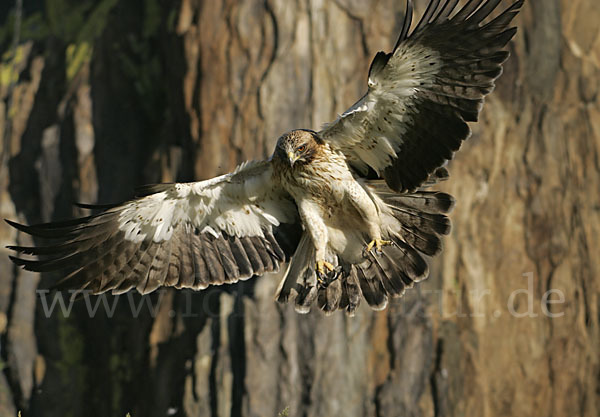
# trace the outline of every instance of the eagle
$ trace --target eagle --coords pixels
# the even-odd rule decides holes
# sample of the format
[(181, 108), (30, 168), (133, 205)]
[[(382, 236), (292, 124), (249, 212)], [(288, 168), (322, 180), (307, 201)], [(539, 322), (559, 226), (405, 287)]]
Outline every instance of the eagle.
[(517, 30), (509, 25), (524, 4), (519, 0), (497, 13), (501, 0), (470, 0), (458, 8), (459, 0), (431, 0), (421, 18), (413, 25), (413, 1), (408, 0), (399, 39), (390, 53), (378, 52), (369, 67), (367, 93), (332, 122), (318, 130), (298, 129), (281, 135), (272, 154), (267, 160), (242, 163), (233, 172), (204, 181), (153, 185), (143, 188), (134, 200), (103, 208), (99, 213), (77, 219), (26, 226), (9, 220), (9, 225), (32, 236), (52, 240), (44, 246), (9, 246), (16, 253), (11, 260), (31, 272), (63, 271), (64, 276), (54, 288), (118, 294), (134, 289), (145, 295), (163, 286), (201, 290), (209, 286), (233, 283), (288, 267), (276, 291), (276, 301), (293, 303), (297, 312), (307, 313), (314, 304), (327, 314), (342, 309), (352, 316), (363, 298), (375, 311), (386, 308), (389, 299), (402, 296), (406, 289), (429, 276), (426, 257), (437, 255), (442, 249), (442, 237), (451, 231), (448, 215), (454, 204), (453, 196), (429, 188), (449, 176), (445, 166), (471, 132), (468, 123), (477, 121), (485, 96), (491, 93), (509, 55), (506, 46)]

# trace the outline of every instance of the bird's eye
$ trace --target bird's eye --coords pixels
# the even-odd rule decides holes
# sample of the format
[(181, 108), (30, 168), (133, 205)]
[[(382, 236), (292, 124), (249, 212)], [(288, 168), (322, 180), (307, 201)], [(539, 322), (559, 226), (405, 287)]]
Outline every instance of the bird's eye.
[(296, 151), (299, 152), (304, 152), (305, 148), (306, 150), (306, 145), (299, 145), (301, 146), (297, 147)]

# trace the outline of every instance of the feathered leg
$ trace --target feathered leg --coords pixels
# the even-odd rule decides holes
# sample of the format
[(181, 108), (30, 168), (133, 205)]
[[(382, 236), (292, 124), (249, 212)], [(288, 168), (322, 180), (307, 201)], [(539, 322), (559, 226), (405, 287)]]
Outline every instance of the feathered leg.
[(327, 258), (328, 234), (327, 227), (323, 221), (322, 210), (315, 202), (309, 199), (299, 201), (299, 212), (315, 247), (315, 256), (317, 275), (319, 282), (324, 284), (335, 280), (339, 272), (339, 268)]

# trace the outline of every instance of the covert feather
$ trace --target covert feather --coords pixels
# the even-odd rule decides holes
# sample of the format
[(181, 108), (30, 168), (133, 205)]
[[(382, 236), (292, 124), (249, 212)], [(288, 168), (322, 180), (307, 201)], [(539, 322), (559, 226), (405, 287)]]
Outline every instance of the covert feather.
[(413, 29), (413, 4), (408, 0), (403, 26), (392, 52), (378, 52), (370, 67), (366, 94), (335, 120), (317, 131), (298, 129), (281, 136), (271, 157), (263, 161), (243, 163), (230, 174), (199, 182), (167, 184), (145, 187), (137, 199), (105, 208), (99, 214), (68, 221), (27, 226), (8, 221), (15, 229), (51, 241), (50, 245), (9, 247), (17, 253), (10, 259), (30, 271), (65, 271), (55, 288), (90, 290), (94, 295), (108, 291), (117, 294), (135, 289), (144, 295), (162, 286), (200, 290), (212, 285), (230, 283), (287, 268), (276, 292), (277, 301), (293, 303), (297, 311), (306, 313), (314, 304), (327, 313), (342, 309), (353, 315), (363, 298), (373, 309), (384, 309), (390, 298), (398, 297), (429, 274), (424, 256), (436, 256), (442, 249), (442, 236), (450, 232), (449, 212), (455, 202), (450, 195), (427, 188), (449, 177), (444, 166), (470, 134), (469, 122), (477, 121), (485, 96), (491, 93), (509, 54), (505, 47), (517, 30), (509, 25), (524, 3), (520, 0), (496, 13), (500, 0), (470, 0), (461, 8), (456, 0), (433, 0)]

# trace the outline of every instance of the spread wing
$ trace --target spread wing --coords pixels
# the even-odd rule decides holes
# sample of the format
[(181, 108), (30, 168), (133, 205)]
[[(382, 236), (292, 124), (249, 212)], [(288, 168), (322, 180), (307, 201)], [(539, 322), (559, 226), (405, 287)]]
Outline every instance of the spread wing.
[[(292, 199), (271, 180), (272, 170), (270, 162), (245, 163), (232, 173), (206, 181), (152, 186), (145, 190), (148, 194), (132, 201), (110, 208), (99, 214), (70, 221), (27, 226), (9, 222), (12, 226), (31, 235), (55, 240), (52, 245), (37, 247), (10, 246), (22, 257), (12, 257), (13, 261), (26, 269), (40, 272), (58, 270), (66, 270), (66, 277), (59, 282), (57, 289), (83, 289), (98, 293), (109, 291), (121, 293), (133, 288), (144, 294), (163, 286), (188, 287), (200, 290), (212, 284), (230, 283), (266, 272), (277, 271), (281, 262), (286, 260), (295, 250), (301, 230), (296, 207)], [(28, 259), (21, 255), (36, 255), (39, 259)]]
[(508, 27), (523, 4), (523, 0), (517, 1), (488, 23), (482, 23), (497, 7), (502, 0), (470, 0), (456, 12), (458, 0), (432, 0), (414, 30), (409, 34), (412, 21), (412, 1), (408, 0), (403, 28), (393, 51), (388, 54), (379, 51), (370, 68), (367, 94), (332, 123), (324, 126), (318, 135), (344, 153), (350, 165), (361, 175), (368, 175), (374, 172), (396, 191), (414, 190), (426, 180), (429, 175), (451, 158), (470, 134), (470, 129), (466, 122), (477, 121), (484, 97), (493, 90), (495, 80), (502, 72), (502, 64), (510, 55), (504, 48), (517, 29)]

